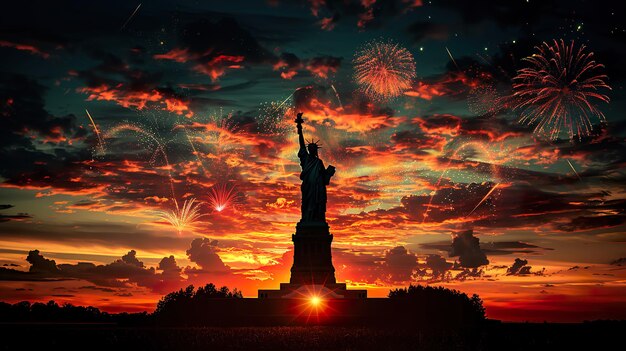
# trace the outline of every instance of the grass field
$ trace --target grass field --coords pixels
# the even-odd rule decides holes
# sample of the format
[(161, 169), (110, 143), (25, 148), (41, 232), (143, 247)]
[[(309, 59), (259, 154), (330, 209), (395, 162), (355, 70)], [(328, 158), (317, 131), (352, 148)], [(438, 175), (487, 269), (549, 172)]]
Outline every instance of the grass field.
[(561, 324), (492, 324), (479, 330), (435, 331), (404, 330), (396, 328), (322, 327), (261, 327), (239, 328), (167, 328), (145, 327), (119, 327), (114, 325), (92, 324), (7, 324), (0, 326), (1, 350), (37, 350), (54, 348), (61, 350), (229, 350), (518, 350), (578, 350), (607, 349), (610, 342), (616, 340), (624, 329), (625, 323)]

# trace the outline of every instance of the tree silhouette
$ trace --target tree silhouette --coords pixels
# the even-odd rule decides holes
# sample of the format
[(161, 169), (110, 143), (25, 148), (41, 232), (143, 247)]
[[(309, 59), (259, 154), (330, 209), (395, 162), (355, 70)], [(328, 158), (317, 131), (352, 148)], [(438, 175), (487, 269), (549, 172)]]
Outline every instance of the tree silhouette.
[(214, 284), (210, 283), (194, 291), (194, 286), (190, 285), (184, 289), (167, 294), (158, 302), (157, 307), (153, 315), (157, 321), (170, 324), (198, 324), (210, 319), (213, 319), (211, 314), (210, 304), (211, 300), (220, 299), (232, 299), (243, 298), (242, 293), (235, 288), (231, 291), (228, 287), (224, 286), (218, 290)]
[(419, 311), (419, 316), (426, 316), (429, 320), (424, 321), (437, 322), (447, 320), (452, 323), (457, 322), (462, 324), (473, 323), (477, 323), (485, 320), (485, 309), (482, 301), (479, 296), (475, 294), (470, 298), (464, 293), (457, 290), (453, 290), (442, 287), (436, 287), (417, 285), (411, 285), (407, 288), (402, 288), (390, 290), (388, 297), (393, 300), (403, 300), (408, 308), (414, 308)]

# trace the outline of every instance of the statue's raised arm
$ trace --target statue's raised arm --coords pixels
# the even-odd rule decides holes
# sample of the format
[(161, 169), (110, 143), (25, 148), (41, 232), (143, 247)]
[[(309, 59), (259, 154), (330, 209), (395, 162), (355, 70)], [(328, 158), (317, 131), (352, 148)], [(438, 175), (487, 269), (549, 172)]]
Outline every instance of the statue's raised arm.
[(295, 121), (297, 125), (297, 129), (299, 137), (299, 146), (300, 146), (298, 154), (299, 158), (302, 158), (301, 154), (307, 154), (306, 149), (305, 140), (303, 136), (302, 128), (302, 124), (304, 121), (302, 118), (303, 113), (298, 113), (296, 118)]
[(297, 113), (296, 121), (299, 140), (299, 150), (298, 155), (302, 169), (300, 176), (302, 183), (301, 187), (302, 195), (302, 217), (301, 222), (308, 222), (325, 223), (325, 216), (327, 196), (326, 193), (326, 187), (330, 182), (330, 178), (335, 174), (335, 168), (331, 164), (325, 169), (323, 163), (318, 155), (318, 151), (321, 146), (313, 140), (307, 145), (303, 136), (302, 125), (304, 121), (302, 117), (302, 113)]

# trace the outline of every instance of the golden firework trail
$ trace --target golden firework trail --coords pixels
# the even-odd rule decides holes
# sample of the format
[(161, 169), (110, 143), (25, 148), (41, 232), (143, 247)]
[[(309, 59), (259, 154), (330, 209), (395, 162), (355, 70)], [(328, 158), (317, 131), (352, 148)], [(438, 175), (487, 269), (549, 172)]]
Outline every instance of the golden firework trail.
[(569, 159), (566, 159), (567, 162), (571, 168), (578, 178), (580, 181), (581, 179), (581, 177), (580, 176), (572, 164)]
[(93, 126), (95, 134), (96, 134), (98, 140), (100, 152), (104, 154), (105, 152), (104, 143), (101, 137), (101, 135), (94, 120), (87, 109), (85, 109), (87, 115)]
[(457, 69), (458, 70), (460, 71), (459, 66), (457, 64), (450, 51), (446, 46), (445, 48), (449, 56)]
[(199, 205), (202, 203), (195, 203), (196, 199), (192, 198), (184, 201), (183, 206), (179, 208), (179, 204), (174, 197), (173, 199), (175, 206), (174, 210), (160, 212), (160, 218), (170, 223), (177, 231), (179, 235), (186, 229), (193, 229), (193, 225), (201, 218), (206, 215), (199, 212)]
[(338, 93), (334, 85), (332, 84), (331, 83), (331, 87), (335, 93), (337, 99), (341, 108), (343, 109), (343, 106)]
[(496, 189), (500, 184), (501, 183), (496, 183), (489, 191), (480, 201), (472, 210), (466, 217), (468, 217), (484, 202)]

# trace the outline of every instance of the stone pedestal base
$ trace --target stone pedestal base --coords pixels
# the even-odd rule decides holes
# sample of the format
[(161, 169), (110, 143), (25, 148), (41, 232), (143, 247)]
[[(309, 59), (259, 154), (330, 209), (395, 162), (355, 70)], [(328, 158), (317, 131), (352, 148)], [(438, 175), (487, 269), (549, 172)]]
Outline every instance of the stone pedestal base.
[(363, 299), (367, 298), (367, 290), (348, 290), (345, 283), (318, 285), (308, 285), (285, 283), (281, 283), (279, 290), (262, 289), (258, 291), (258, 298), (271, 299), (277, 298), (296, 299), (309, 299), (313, 297), (318, 297), (322, 299)]

